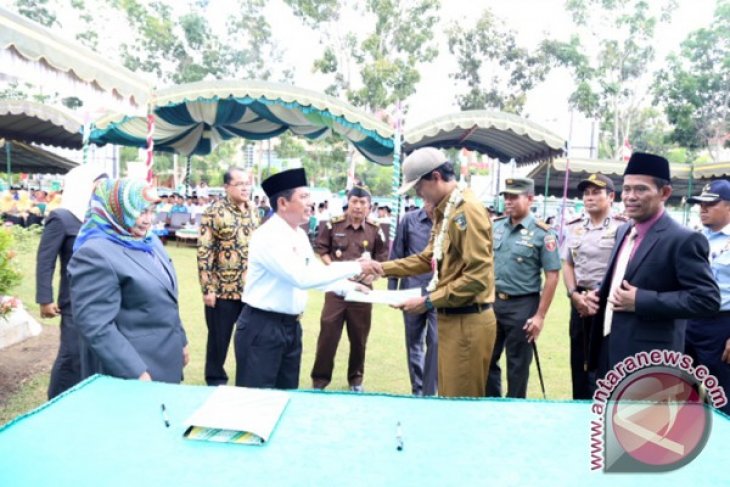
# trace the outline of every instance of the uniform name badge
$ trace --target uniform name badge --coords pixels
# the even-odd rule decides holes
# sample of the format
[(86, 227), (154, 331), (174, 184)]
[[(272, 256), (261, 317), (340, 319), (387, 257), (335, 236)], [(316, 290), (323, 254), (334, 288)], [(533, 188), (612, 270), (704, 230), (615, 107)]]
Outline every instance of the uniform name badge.
[(368, 250), (368, 242), (369, 241), (365, 240), (362, 242), (363, 248), (363, 252), (361, 256), (364, 259), (369, 260), (371, 259), (371, 255), (369, 251)]

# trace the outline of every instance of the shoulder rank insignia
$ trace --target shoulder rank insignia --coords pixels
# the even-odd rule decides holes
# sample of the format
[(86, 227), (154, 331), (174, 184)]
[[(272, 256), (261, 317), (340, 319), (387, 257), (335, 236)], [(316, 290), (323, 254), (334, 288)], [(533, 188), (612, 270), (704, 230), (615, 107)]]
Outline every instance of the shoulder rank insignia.
[(566, 223), (567, 225), (571, 225), (582, 221), (583, 220), (583, 216), (581, 215), (571, 220)]
[(332, 222), (328, 220), (326, 223), (326, 227), (328, 230), (332, 230)]
[(535, 220), (535, 222), (536, 226), (537, 226), (543, 230), (547, 231), (551, 230), (551, 229), (550, 225), (549, 225), (542, 220)]
[(334, 223), (338, 223), (344, 221), (345, 219), (345, 215), (343, 214), (344, 215), (339, 215), (331, 218), (330, 221), (330, 222)]
[(365, 221), (367, 221), (365, 222), (374, 226), (379, 226), (379, 223), (370, 216), (368, 216)]
[(504, 220), (508, 217), (507, 215), (504, 215), (497, 217), (492, 220), (496, 222), (498, 221), (502, 221)]

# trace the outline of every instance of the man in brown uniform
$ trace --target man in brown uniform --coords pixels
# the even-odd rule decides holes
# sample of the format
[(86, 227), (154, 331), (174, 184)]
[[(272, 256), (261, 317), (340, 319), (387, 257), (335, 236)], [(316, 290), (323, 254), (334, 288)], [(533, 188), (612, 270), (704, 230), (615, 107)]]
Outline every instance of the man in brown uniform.
[[(372, 304), (366, 303), (348, 302), (336, 294), (328, 291), (325, 295), (325, 301), (321, 315), (321, 327), (314, 364), (311, 374), (314, 388), (323, 389), (331, 382), (334, 365), (334, 359), (342, 332), (343, 324), (347, 322), (347, 332), (350, 343), (350, 352), (348, 366), (348, 381), (351, 391), (362, 392), (366, 345), (371, 325)], [(356, 186), (348, 192), (348, 206), (345, 214), (321, 223), (315, 243), (315, 252), (319, 254), (325, 264), (340, 261), (354, 261), (363, 257), (371, 257), (378, 261), (383, 261), (387, 258), (388, 250), (383, 233), (376, 221), (368, 219), (371, 203), (371, 196), (366, 187)]]
[(433, 148), (423, 148), (415, 151), (406, 158), (403, 165), (404, 183), (399, 192), (404, 193), (415, 187), (418, 195), (435, 206), (432, 238), (422, 253), (382, 264), (383, 274), (388, 277), (403, 277), (422, 274), (435, 268), (434, 277), (427, 288), (428, 295), (411, 299), (402, 305), (404, 312), (421, 313), (436, 308), (438, 317), (438, 373), (439, 395), (454, 397), (464, 396), (477, 397), (484, 396), (489, 367), (496, 336), (496, 321), (492, 306), (494, 299), (494, 270), (491, 223), (487, 211), (469, 189), (457, 184), (452, 164), (440, 150)]

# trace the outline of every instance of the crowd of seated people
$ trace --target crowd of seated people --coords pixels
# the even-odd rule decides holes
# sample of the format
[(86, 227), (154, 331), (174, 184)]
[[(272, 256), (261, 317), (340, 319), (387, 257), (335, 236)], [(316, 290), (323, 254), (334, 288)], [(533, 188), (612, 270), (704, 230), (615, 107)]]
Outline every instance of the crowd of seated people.
[(51, 211), (59, 206), (61, 198), (61, 192), (48, 192), (44, 190), (39, 190), (31, 191), (23, 189), (12, 188), (3, 192), (0, 196), (0, 216), (6, 225), (18, 225), (24, 227), (29, 227), (33, 225), (42, 225), (45, 217)]

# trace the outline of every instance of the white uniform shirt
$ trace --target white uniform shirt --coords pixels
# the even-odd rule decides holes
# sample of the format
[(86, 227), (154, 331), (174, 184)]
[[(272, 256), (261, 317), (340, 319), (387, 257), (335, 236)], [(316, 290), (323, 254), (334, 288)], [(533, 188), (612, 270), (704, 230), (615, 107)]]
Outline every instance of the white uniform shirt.
[(294, 315), (301, 314), (305, 309), (307, 298), (307, 289), (316, 288), (341, 294), (356, 287), (355, 283), (344, 280), (360, 274), (361, 268), (357, 262), (335, 262), (328, 266), (322, 263), (316, 258), (306, 233), (300, 228), (293, 229), (284, 219), (275, 214), (271, 218), (254, 232), (249, 242), (249, 259), (244, 292), (242, 300), (253, 307), (264, 310)]

